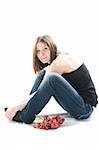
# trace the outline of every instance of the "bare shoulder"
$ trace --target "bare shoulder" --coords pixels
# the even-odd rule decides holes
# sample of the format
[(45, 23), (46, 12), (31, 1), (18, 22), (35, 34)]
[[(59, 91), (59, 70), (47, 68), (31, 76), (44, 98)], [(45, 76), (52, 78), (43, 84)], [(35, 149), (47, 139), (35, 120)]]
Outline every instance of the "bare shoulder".
[(65, 53), (67, 54), (61, 53), (63, 54), (59, 54), (56, 59), (52, 62), (51, 67), (52, 65), (53, 70), (58, 70), (56, 71), (60, 72), (60, 74), (68, 72), (66, 73), (68, 73), (73, 71), (77, 69), (81, 66), (82, 62), (78, 57), (72, 55)]
[(61, 53), (63, 54), (59, 54), (55, 60), (53, 62), (54, 65), (57, 65), (57, 63), (62, 63), (60, 64), (64, 63), (62, 64), (74, 63), (75, 64), (76, 63), (80, 65), (82, 64), (82, 60), (80, 59), (76, 56), (69, 54), (65, 53), (67, 54)]

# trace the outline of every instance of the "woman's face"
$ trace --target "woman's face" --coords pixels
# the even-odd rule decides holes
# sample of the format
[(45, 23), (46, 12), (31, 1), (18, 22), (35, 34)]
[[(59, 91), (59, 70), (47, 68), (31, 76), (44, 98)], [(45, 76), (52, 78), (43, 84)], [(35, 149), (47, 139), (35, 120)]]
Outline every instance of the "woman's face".
[(36, 53), (37, 51), (37, 56), (38, 58), (43, 64), (48, 63), (50, 64), (50, 53), (51, 53), (49, 48), (46, 43), (40, 42), (38, 42), (36, 46), (37, 48)]

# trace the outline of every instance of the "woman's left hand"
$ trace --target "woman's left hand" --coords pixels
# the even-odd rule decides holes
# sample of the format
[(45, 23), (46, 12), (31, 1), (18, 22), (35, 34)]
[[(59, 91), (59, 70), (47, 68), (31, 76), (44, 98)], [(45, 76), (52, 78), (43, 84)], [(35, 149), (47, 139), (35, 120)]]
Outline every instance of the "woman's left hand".
[(15, 115), (17, 111), (17, 107), (15, 105), (14, 107), (10, 107), (6, 110), (5, 115), (10, 121), (12, 120)]

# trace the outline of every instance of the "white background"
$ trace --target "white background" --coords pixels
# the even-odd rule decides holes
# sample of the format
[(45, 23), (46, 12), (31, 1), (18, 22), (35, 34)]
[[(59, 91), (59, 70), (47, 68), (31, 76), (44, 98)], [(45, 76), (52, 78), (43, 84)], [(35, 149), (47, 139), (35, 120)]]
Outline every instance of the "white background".
[[(32, 67), (32, 51), (33, 43), (36, 37), (40, 35), (48, 34), (52, 37), (59, 49), (64, 50), (67, 52), (72, 53), (77, 55), (85, 62), (88, 67), (94, 81), (96, 87), (98, 92), (99, 85), (98, 80), (98, 66), (99, 30), (98, 25), (99, 27), (99, 21), (98, 8), (99, 10), (98, 0), (0, 0), (0, 107), (3, 107), (12, 103), (23, 100), (26, 95), (28, 95), (35, 77)], [(54, 105), (53, 108), (55, 110)]]
[(79, 55), (82, 60), (86, 63), (95, 81), (97, 77), (98, 45), (98, 32), (97, 34), (98, 28), (98, 4), (96, 0), (55, 0), (0, 0), (0, 103), (6, 104), (12, 101), (16, 101), (24, 97), (29, 91), (32, 85), (32, 81), (34, 78), (34, 74), (32, 68), (32, 50), (34, 41), (37, 36), (45, 34), (49, 34), (57, 44), (58, 48), (74, 54)]

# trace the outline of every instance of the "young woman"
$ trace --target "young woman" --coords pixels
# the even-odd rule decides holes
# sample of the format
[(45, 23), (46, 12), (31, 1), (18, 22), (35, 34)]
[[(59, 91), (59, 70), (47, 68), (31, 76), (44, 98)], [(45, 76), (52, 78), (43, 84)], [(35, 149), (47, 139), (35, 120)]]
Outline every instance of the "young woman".
[(34, 95), (27, 101), (25, 101), (13, 107), (5, 108), (5, 114), (8, 119), (11, 120), (19, 122), (23, 122), (29, 124), (33, 122), (35, 118), (36, 115), (39, 114), (44, 107), (49, 101), (52, 96), (53, 96), (59, 105), (65, 110), (73, 117), (77, 119), (87, 119), (91, 115), (93, 111), (93, 106), (94, 108), (98, 104), (96, 90), (88, 70), (85, 65), (84, 63), (80, 62), (67, 53), (60, 53), (57, 49), (57, 47), (50, 36), (46, 35), (43, 36), (39, 37), (38, 37), (35, 43), (35, 45), (33, 51), (33, 64), (34, 70), (37, 75), (35, 82), (32, 89), (30, 93), (30, 95), (34, 93)]

